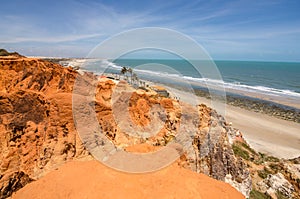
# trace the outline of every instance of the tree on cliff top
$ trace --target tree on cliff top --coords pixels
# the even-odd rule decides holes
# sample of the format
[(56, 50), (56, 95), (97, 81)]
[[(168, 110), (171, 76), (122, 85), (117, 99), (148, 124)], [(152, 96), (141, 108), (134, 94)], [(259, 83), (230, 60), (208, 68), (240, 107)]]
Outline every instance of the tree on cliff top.
[(127, 78), (127, 74), (126, 74), (128, 70), (125, 66), (123, 68), (122, 66), (121, 73), (121, 74), (126, 76), (126, 80)]
[(10, 53), (4, 49), (0, 49), (0, 56), (6, 56), (10, 55)]
[(13, 52), (11, 53), (4, 49), (0, 49), (0, 56), (12, 56), (21, 57), (25, 57), (16, 52)]

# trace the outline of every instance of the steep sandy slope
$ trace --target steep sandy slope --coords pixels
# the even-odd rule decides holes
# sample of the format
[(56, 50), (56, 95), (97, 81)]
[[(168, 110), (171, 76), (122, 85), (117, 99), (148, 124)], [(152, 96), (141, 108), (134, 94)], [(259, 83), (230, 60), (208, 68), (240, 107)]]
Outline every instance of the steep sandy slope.
[(194, 172), (181, 168), (175, 164), (157, 172), (145, 174), (129, 174), (116, 171), (104, 166), (96, 161), (87, 161), (85, 162), (70, 162), (61, 167), (57, 170), (50, 173), (36, 182), (29, 184), (19, 191), (12, 198), (17, 199), (37, 198), (44, 199), (62, 198), (79, 199), (85, 198), (94, 199), (92, 198), (111, 199), (127, 198), (134, 199), (153, 199), (157, 198), (166, 199), (180, 199), (184, 198), (189, 199), (233, 199), (244, 198), (242, 194), (229, 185), (223, 182), (215, 180), (203, 174), (195, 174)]

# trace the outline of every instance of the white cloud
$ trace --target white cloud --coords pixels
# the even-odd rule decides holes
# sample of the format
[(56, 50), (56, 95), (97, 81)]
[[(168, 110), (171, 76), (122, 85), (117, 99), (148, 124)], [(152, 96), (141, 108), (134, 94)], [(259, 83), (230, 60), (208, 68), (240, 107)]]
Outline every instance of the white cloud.
[(70, 35), (54, 36), (34, 37), (18, 37), (3, 39), (0, 43), (15, 43), (28, 42), (32, 42), (51, 43), (55, 43), (68, 42), (75, 41), (92, 38), (99, 37), (103, 35), (101, 34), (87, 34), (83, 35)]
[(155, 17), (151, 17), (142, 12), (136, 13), (121, 13), (103, 4), (98, 3), (93, 5), (79, 4), (77, 8), (66, 9), (66, 15), (71, 15), (67, 21), (63, 17), (60, 22), (58, 22), (66, 26), (59, 30), (51, 29), (37, 19), (30, 17), (14, 15), (16, 16), (6, 16), (0, 23), (1, 27), (5, 27), (0, 36), (0, 43), (38, 42), (51, 42), (56, 43), (63, 42), (67, 42), (92, 38), (94, 37), (107, 36), (117, 33), (125, 29), (142, 26), (155, 19)]
[[(141, 9), (124, 8), (117, 3), (106, 4), (93, 1), (82, 2), (76, 1), (71, 1), (71, 3), (62, 8), (62, 13), (57, 12), (58, 16), (52, 16), (48, 19), (43, 16), (35, 15), (35, 13), (19, 14), (15, 13), (4, 15), (0, 13), (3, 18), (0, 22), (0, 27), (6, 27), (1, 30), (0, 41), (0, 46), (19, 46), (29, 51), (33, 52), (34, 47), (38, 46), (40, 51), (45, 48), (44, 52), (52, 53), (46, 48), (50, 47), (58, 51), (58, 47), (68, 50), (68, 53), (73, 52), (78, 55), (81, 48), (83, 55), (90, 48), (92, 48), (105, 39), (125, 30), (150, 26), (170, 28), (184, 33), (190, 36), (201, 44), (205, 45), (214, 52), (235, 55), (243, 52), (248, 53), (263, 49), (268, 52), (268, 48), (273, 47), (275, 42), (281, 43), (292, 43), (292, 38), (299, 38), (300, 30), (297, 25), (297, 21), (281, 24), (274, 19), (273, 16), (267, 16), (268, 20), (272, 21), (271, 25), (264, 22), (266, 18), (262, 18), (252, 15), (251, 10), (259, 9), (273, 6), (273, 2), (267, 5), (259, 3), (255, 3), (249, 4), (249, 9), (244, 9), (247, 4), (243, 1), (220, 2), (194, 1), (188, 3), (184, 1), (169, 1), (161, 3), (154, 2), (153, 4), (145, 3), (139, 5), (148, 4)], [(285, 44), (285, 48), (291, 48), (294, 52), (298, 52), (294, 46), (289, 46)], [(245, 16), (242, 12), (248, 12)], [(279, 5), (277, 0), (275, 5)], [(246, 17), (239, 18), (241, 15)]]

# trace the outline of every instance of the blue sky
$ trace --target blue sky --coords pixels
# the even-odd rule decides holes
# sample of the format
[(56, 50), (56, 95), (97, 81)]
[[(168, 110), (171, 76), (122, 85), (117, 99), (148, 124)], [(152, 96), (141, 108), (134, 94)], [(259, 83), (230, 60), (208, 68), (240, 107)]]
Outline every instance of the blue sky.
[(71, 57), (84, 57), (98, 44), (113, 35), (132, 28), (153, 27), (170, 28), (190, 36), (203, 46), (214, 59), (229, 60), (259, 60), (282, 61), (300, 61), (300, 1), (294, 0), (284, 1), (280, 0), (260, 1), (241, 0), (225, 1), (181, 1), (177, 0), (171, 1), (119, 1), (77, 0), (43, 1), (25, 0), (11, 0), (1, 4), (0, 11), (0, 23), (1, 27), (0, 40), (0, 47), (12, 51), (17, 51), (25, 55)]

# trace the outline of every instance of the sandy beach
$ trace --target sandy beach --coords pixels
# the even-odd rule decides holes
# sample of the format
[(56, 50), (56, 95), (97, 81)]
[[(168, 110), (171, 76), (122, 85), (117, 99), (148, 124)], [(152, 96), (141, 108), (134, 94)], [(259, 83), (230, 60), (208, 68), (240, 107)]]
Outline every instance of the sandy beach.
[[(300, 124), (295, 122), (288, 121), (276, 118), (265, 114), (247, 110), (235, 106), (229, 105), (225, 105), (225, 117), (227, 122), (231, 122), (233, 126), (241, 131), (244, 137), (251, 147), (260, 152), (264, 153), (281, 158), (286, 158), (286, 159), (298, 157), (300, 156)], [(194, 105), (197, 103), (203, 103), (209, 106), (211, 105), (211, 101), (203, 97), (198, 97), (191, 93), (180, 90), (175, 88), (167, 87), (170, 92), (181, 100), (187, 103)], [(223, 105), (221, 104), (217, 104), (217, 108)]]
[(276, 118), (265, 114), (253, 112), (236, 107), (228, 105), (226, 111), (226, 117), (227, 121), (232, 122), (234, 127), (240, 129), (244, 136), (247, 142), (256, 150), (271, 155), (282, 158), (294, 158), (300, 156), (300, 124)]

